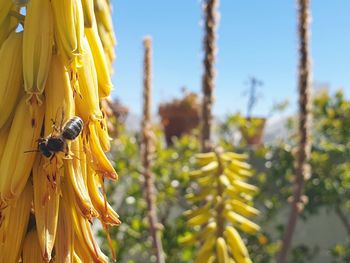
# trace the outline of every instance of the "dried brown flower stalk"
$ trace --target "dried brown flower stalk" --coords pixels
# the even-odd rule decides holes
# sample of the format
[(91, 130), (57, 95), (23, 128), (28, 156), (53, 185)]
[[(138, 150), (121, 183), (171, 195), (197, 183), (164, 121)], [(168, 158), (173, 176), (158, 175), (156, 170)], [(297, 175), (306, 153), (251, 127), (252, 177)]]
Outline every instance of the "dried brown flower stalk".
[(151, 170), (152, 162), (151, 162), (154, 149), (153, 140), (153, 134), (151, 124), (150, 108), (151, 102), (151, 54), (152, 56), (151, 46), (152, 42), (150, 37), (146, 37), (144, 40), (144, 77), (143, 82), (144, 86), (143, 95), (144, 100), (143, 109), (142, 132), (142, 160), (145, 189), (145, 195), (148, 211), (148, 216), (150, 227), (150, 232), (152, 237), (154, 253), (155, 253), (157, 259), (157, 263), (164, 263), (164, 257), (161, 239), (161, 234), (156, 211), (155, 189), (154, 184), (154, 177)]
[(277, 262), (282, 263), (286, 262), (286, 259), (296, 225), (298, 217), (304, 205), (303, 190), (306, 180), (310, 177), (311, 171), (309, 163), (311, 150), (311, 141), (310, 137), (311, 133), (311, 121), (312, 117), (311, 112), (311, 106), (312, 108), (310, 92), (311, 93), (310, 77), (311, 73), (310, 61), (309, 38), (309, 33), (310, 13), (309, 8), (310, 4), (310, 0), (298, 0), (299, 24), (298, 28), (299, 38), (299, 84), (298, 82), (299, 90), (299, 150), (298, 150), (296, 175), (294, 185), (293, 199), (291, 205), (291, 210), (286, 230), (284, 234), (282, 246), (280, 254), (278, 255)]
[(217, 8), (220, 0), (207, 0), (204, 6), (205, 33), (203, 45), (204, 45), (204, 58), (203, 62), (204, 66), (204, 72), (202, 80), (202, 90), (203, 94), (202, 111), (202, 139), (201, 137), (202, 151), (205, 152), (210, 151), (211, 147), (211, 129), (213, 117), (212, 116), (213, 93), (215, 85), (214, 80), (215, 74), (214, 63), (215, 65), (216, 45), (216, 30), (219, 18)]

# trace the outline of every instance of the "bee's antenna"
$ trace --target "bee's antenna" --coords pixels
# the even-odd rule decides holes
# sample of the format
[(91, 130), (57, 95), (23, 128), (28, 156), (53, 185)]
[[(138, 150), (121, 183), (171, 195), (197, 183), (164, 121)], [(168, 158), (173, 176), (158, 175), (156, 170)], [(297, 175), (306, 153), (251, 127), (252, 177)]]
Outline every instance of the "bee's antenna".
[(24, 153), (37, 152), (41, 152), (38, 150), (27, 150), (29, 151), (24, 151)]
[[(54, 121), (51, 117), (51, 121), (53, 125), (52, 126), (54, 130), (58, 133), (61, 133), (62, 131), (62, 127), (64, 120), (64, 111), (63, 106), (61, 107), (59, 107), (56, 112), (55, 116), (55, 120)], [(58, 116), (60, 109), (62, 109), (61, 111), (62, 113), (62, 117), (60, 123), (60, 127), (58, 128), (56, 124)]]
[(56, 125), (56, 121), (51, 118), (52, 125), (52, 129), (53, 128), (55, 132), (59, 133), (60, 132), (57, 127)]

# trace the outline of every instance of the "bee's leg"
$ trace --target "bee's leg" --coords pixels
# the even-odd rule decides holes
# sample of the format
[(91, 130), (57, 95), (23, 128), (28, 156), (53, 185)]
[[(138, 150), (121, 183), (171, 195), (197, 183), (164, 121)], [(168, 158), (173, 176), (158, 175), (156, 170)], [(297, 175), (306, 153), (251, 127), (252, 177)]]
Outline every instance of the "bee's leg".
[(52, 126), (53, 130), (58, 133), (59, 131), (59, 130), (56, 125), (56, 121), (51, 118)]
[(68, 143), (65, 143), (65, 152), (67, 156), (70, 156), (70, 151), (68, 145)]
[(64, 150), (63, 148), (64, 155), (65, 153), (64, 159), (72, 159), (72, 155), (70, 151), (67, 143), (64, 144)]
[(55, 157), (55, 153), (53, 153), (49, 160), (50, 160), (50, 164), (51, 164), (51, 160)]

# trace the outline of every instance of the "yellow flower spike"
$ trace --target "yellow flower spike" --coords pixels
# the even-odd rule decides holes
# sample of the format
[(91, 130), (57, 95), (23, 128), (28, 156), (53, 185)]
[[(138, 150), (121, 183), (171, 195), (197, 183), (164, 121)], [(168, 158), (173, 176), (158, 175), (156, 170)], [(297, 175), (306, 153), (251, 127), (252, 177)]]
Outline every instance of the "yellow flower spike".
[(37, 139), (39, 138), (44, 116), (44, 105), (39, 106), (38, 104), (34, 103), (31, 105), (27, 105), (25, 96), (23, 97), (17, 107), (8, 138), (0, 164), (0, 193), (2, 200), (6, 202), (20, 195), (25, 186), (35, 159), (36, 153), (30, 151), (37, 148)]
[(254, 194), (258, 193), (258, 188), (256, 186), (252, 185), (240, 180), (234, 180), (232, 183), (235, 188), (239, 190), (238, 191), (245, 193), (249, 195), (256, 195)]
[[(7, 230), (10, 218), (9, 217), (10, 211), (9, 207), (7, 207), (0, 210), (0, 251), (3, 251), (3, 248), (5, 244), (7, 232)], [(0, 262), (2, 262), (1, 256), (0, 258)]]
[(225, 235), (228, 242), (228, 245), (234, 257), (237, 262), (252, 262), (248, 260), (250, 260), (248, 251), (242, 239), (236, 229), (235, 229), (231, 226), (227, 226), (225, 229)]
[(64, 160), (65, 175), (69, 186), (66, 186), (73, 192), (74, 196), (77, 206), (84, 217), (90, 221), (99, 215), (93, 206), (83, 176), (80, 165), (80, 162), (77, 162), (77, 166), (73, 166), (73, 160)]
[(84, 25), (82, 8), (81, 1), (77, 0), (51, 0), (52, 5), (55, 27), (55, 37), (58, 48), (59, 54), (61, 54), (64, 59), (64, 64), (68, 66), (73, 63), (76, 57), (82, 55), (82, 49), (81, 45), (84, 34)]
[(13, 32), (6, 40), (1, 47), (0, 52), (0, 98), (1, 96), (0, 105), (0, 129), (9, 118), (13, 112), (17, 103), (23, 83), (22, 64), (22, 49), (23, 33), (19, 33)]
[(82, 67), (77, 69), (79, 83), (80, 95), (75, 95), (75, 100), (76, 110), (78, 114), (83, 120), (86, 125), (91, 121), (102, 120), (103, 116), (99, 106), (98, 86), (96, 69), (94, 63), (93, 58), (89, 44), (85, 37), (83, 43), (84, 52), (82, 58)]
[(193, 217), (187, 221), (188, 226), (192, 227), (195, 226), (205, 224), (209, 221), (212, 216), (212, 212), (210, 210), (206, 212), (204, 212), (202, 213)]
[(80, 89), (80, 87), (78, 79), (78, 68), (82, 67), (81, 62), (81, 56), (79, 56), (80, 58), (76, 57), (74, 58), (72, 64), (71, 62), (70, 66), (66, 67), (69, 74), (70, 79), (71, 87), (73, 91), (73, 98), (76, 96), (81, 96)]
[(197, 263), (201, 263), (208, 262), (212, 254), (213, 256), (214, 247), (216, 242), (216, 238), (214, 234), (206, 239), (205, 240), (203, 244), (200, 248), (197, 254), (194, 262)]
[(217, 228), (216, 223), (214, 222), (210, 222), (212, 223), (207, 224), (200, 232), (193, 234), (188, 235), (179, 239), (179, 243), (182, 245), (192, 245), (196, 244), (200, 242), (200, 240), (204, 240), (210, 236), (214, 235)]
[(260, 213), (260, 211), (251, 206), (250, 206), (239, 200), (233, 200), (230, 202), (230, 206), (231, 204), (233, 210), (236, 211), (244, 216), (249, 217), (258, 216)]
[(74, 249), (73, 262), (75, 262), (75, 259), (78, 263), (80, 259), (81, 262), (95, 262), (88, 249), (85, 245), (86, 244), (82, 244), (79, 240), (75, 239), (74, 245)]
[[(202, 177), (198, 179), (198, 184), (203, 188), (207, 187), (211, 187), (215, 185), (216, 183), (215, 177), (211, 176), (212, 175), (209, 175)], [(212, 190), (215, 190), (215, 188), (212, 188)], [(211, 192), (210, 190), (209, 192)], [(195, 198), (197, 198), (196, 196)]]
[[(76, 245), (83, 249), (84, 253), (90, 258), (97, 259), (100, 257), (100, 251), (101, 253), (101, 258), (103, 254), (98, 247), (98, 246), (92, 235), (90, 224), (75, 208), (76, 204), (74, 193), (71, 188), (70, 182), (64, 182), (61, 187), (63, 199), (64, 212), (72, 221), (70, 222), (73, 227), (74, 233), (74, 243), (72, 253), (77, 250)], [(97, 262), (93, 260), (91, 260), (86, 262)], [(74, 254), (70, 254), (72, 260)]]
[(110, 3), (105, 0), (98, 0), (97, 3), (97, 7), (95, 11), (95, 14), (97, 18), (106, 29), (109, 32), (113, 31), (113, 24), (111, 16), (111, 9), (109, 4)]
[(92, 0), (81, 0), (82, 4), (84, 17), (84, 24), (86, 28), (91, 28), (95, 22), (94, 5), (94, 1)]
[(50, 175), (42, 168), (46, 163), (43, 157), (41, 156), (37, 158), (33, 168), (34, 203), (34, 207), (36, 224), (42, 256), (47, 262), (51, 260), (51, 255), (54, 245), (58, 220), (59, 205), (60, 197), (60, 181), (63, 174), (63, 169), (57, 170), (54, 175)]
[[(113, 180), (116, 180), (118, 176), (112, 165), (106, 156), (99, 141), (99, 139), (96, 130), (96, 123), (89, 122), (88, 127), (88, 142), (89, 148), (87, 152), (89, 158), (93, 168), (97, 173), (105, 177), (109, 178)], [(99, 125), (98, 122), (97, 125)]]
[(260, 227), (256, 224), (244, 217), (232, 211), (228, 211), (230, 212), (225, 212), (225, 216), (227, 219), (229, 221), (236, 226), (245, 232), (250, 234), (254, 234), (260, 231)]
[(118, 225), (121, 223), (119, 219), (119, 216), (113, 209), (107, 201), (104, 196), (103, 197), (100, 193), (99, 186), (104, 182), (101, 182), (100, 176), (95, 173), (92, 169), (88, 167), (87, 180), (89, 193), (94, 206), (98, 212), (100, 218), (103, 223), (110, 225)]
[(111, 73), (113, 72), (112, 63), (114, 60), (116, 56), (115, 55), (115, 51), (114, 49), (115, 43), (112, 42), (113, 37), (111, 37), (110, 32), (107, 32), (103, 25), (99, 24), (97, 25), (99, 36), (100, 36), (104, 51), (108, 62), (110, 74)]
[(217, 161), (213, 161), (209, 163), (204, 166), (201, 167), (200, 171), (201, 171), (203, 175), (208, 175), (215, 174), (218, 170), (218, 163)]
[(190, 210), (186, 210), (183, 214), (185, 216), (189, 219), (193, 217), (206, 212), (210, 210), (211, 209), (210, 204), (211, 203), (207, 203), (205, 206), (194, 208)]
[(70, 204), (67, 195), (63, 195), (60, 200), (59, 214), (58, 221), (57, 231), (55, 243), (55, 252), (56, 256), (55, 258), (56, 262), (73, 262), (74, 255), (74, 236), (73, 221)]
[(234, 160), (243, 161), (247, 160), (248, 156), (247, 154), (240, 154), (232, 152), (226, 152), (222, 154), (222, 158), (228, 160)]
[(49, 74), (46, 85), (45, 95), (46, 99), (45, 124), (45, 136), (47, 136), (53, 132), (53, 120), (57, 128), (62, 128), (59, 126), (67, 120), (73, 117), (75, 112), (72, 88), (71, 87), (68, 73), (65, 69), (63, 63), (58, 55), (53, 55)]
[[(104, 152), (110, 150), (110, 142), (103, 113), (100, 108), (100, 99), (109, 93), (111, 59), (106, 54), (95, 25), (93, 31), (87, 32), (89, 40), (84, 36), (84, 15), (86, 25), (104, 24), (111, 19), (107, 2), (102, 2), (101, 16), (106, 21), (95, 20), (92, 0), (32, 0), (27, 3), (25, 15), (15, 14), (23, 3), (15, 7), (12, 0), (0, 2), (0, 62), (5, 70), (0, 74), (0, 95), (4, 98), (0, 103), (0, 201), (0, 263), (11, 262), (50, 262), (108, 262), (107, 258), (101, 251), (94, 237), (90, 222), (98, 216), (103, 226), (120, 224), (118, 215), (107, 202), (103, 187), (104, 176), (115, 179), (117, 175)], [(83, 119), (84, 125), (82, 135), (66, 142), (70, 152), (50, 149), (48, 138), (61, 136), (63, 125), (75, 115)], [(111, 24), (105, 34), (109, 41), (108, 52), (114, 56)], [(23, 32), (19, 33), (13, 32), (19, 22), (23, 23)], [(26, 228), (32, 210), (34, 227)], [(40, 153), (37, 142), (40, 137), (46, 138), (40, 144)], [(50, 153), (54, 153), (53, 158), (49, 159)], [(8, 13), (11, 8), (14, 12)]]
[(218, 263), (229, 263), (229, 260), (228, 249), (225, 241), (224, 238), (220, 237), (216, 240), (216, 251)]
[(109, 37), (113, 46), (117, 45), (117, 41), (116, 36), (114, 31), (112, 30), (113, 31), (109, 31)]
[[(25, 4), (21, 1), (3, 0), (0, 4), (0, 95), (4, 98), (0, 103), (0, 202), (0, 263), (15, 262), (108, 262), (108, 258), (102, 253), (93, 235), (91, 224), (94, 218), (98, 217), (105, 229), (109, 225), (116, 225), (120, 223), (118, 215), (107, 202), (103, 186), (104, 176), (114, 179), (118, 176), (104, 153), (110, 149), (110, 138), (107, 131), (105, 118), (100, 106), (99, 84), (108, 94), (111, 61), (105, 54), (95, 25), (105, 22), (95, 20), (92, 0), (29, 0), (24, 14), (19, 14), (19, 8)], [(86, 18), (86, 25), (95, 23), (92, 39), (88, 40), (84, 34), (84, 14)], [(103, 7), (108, 2), (102, 2), (103, 15), (110, 19), (109, 9)], [(23, 25), (23, 32), (14, 32), (19, 22)], [(107, 29), (110, 43), (113, 35), (112, 28)], [(29, 229), (27, 225), (31, 211), (33, 216)], [(80, 136), (81, 122), (78, 117), (83, 120), (83, 128)], [(111, 54), (113, 46), (109, 44), (108, 49)], [(67, 124), (75, 115), (77, 118)]]
[(200, 153), (195, 155), (195, 158), (196, 162), (199, 166), (203, 166), (208, 164), (217, 159), (216, 154), (213, 152), (209, 152), (207, 153)]
[(107, 59), (103, 49), (102, 43), (100, 37), (99, 38), (96, 22), (91, 28), (85, 28), (85, 33), (89, 43), (92, 53), (94, 61), (96, 67), (98, 83), (98, 87), (99, 99), (104, 98), (109, 96), (113, 85), (111, 82)]
[(41, 104), (41, 96), (44, 90), (50, 67), (53, 46), (54, 42), (53, 37), (53, 20), (50, 0), (31, 0), (27, 5), (25, 22), (24, 26), (23, 47), (23, 68), (24, 84), (25, 90), (29, 95), (28, 102), (33, 95)]
[[(102, 0), (94, 0), (94, 7), (95, 13), (101, 11), (103, 7)], [(101, 21), (100, 22), (101, 24)]]
[(13, 3), (11, 2), (13, 1), (8, 1), (2, 0), (4, 1), (0, 1), (0, 24), (2, 24), (6, 18), (6, 17), (11, 9)]
[(18, 262), (20, 255), (21, 251), (21, 247), (24, 239), (27, 228), (30, 212), (31, 207), (31, 203), (33, 199), (33, 186), (28, 182), (18, 199), (5, 209), (10, 210), (6, 213), (9, 219), (4, 227), (3, 242), (0, 246), (0, 263)]
[(103, 118), (101, 122), (97, 125), (95, 126), (96, 128), (99, 139), (99, 141), (104, 152), (106, 152), (110, 151), (111, 143), (112, 138), (109, 136), (108, 131), (106, 115), (104, 111), (103, 112)]
[(74, 210), (72, 210), (73, 214), (74, 228), (77, 242), (79, 242), (81, 246), (84, 250), (84, 252), (88, 252), (88, 256), (89, 255), (93, 258), (93, 262), (99, 262), (104, 263), (104, 262), (108, 263), (108, 259), (102, 252), (93, 236), (93, 234), (90, 223), (84, 218)]
[[(199, 168), (191, 173), (190, 177), (198, 188), (192, 193), (186, 195), (186, 199), (193, 204), (193, 208), (184, 213), (188, 216), (187, 225), (198, 229), (191, 236), (186, 238), (184, 243), (188, 245), (192, 245), (196, 243), (195, 241), (204, 243), (198, 251), (196, 257), (195, 262), (211, 262), (230, 263), (234, 262), (245, 263), (251, 263), (248, 252), (242, 252), (245, 247), (241, 247), (240, 256), (237, 256), (237, 251), (232, 251), (232, 243), (233, 235), (231, 229), (234, 229), (235, 247), (237, 244), (237, 240), (240, 239), (240, 246), (244, 245), (238, 233), (231, 225), (236, 227), (249, 234), (255, 234), (261, 230), (259, 226), (243, 216), (251, 217), (259, 215), (259, 211), (251, 206), (252, 194), (256, 193), (258, 188), (245, 182), (248, 176), (251, 176), (250, 165), (243, 162), (246, 157), (245, 155), (230, 153), (224, 153), (219, 150), (218, 151), (199, 154), (195, 156)], [(207, 228), (212, 224), (218, 227), (211, 229)], [(214, 240), (214, 244), (209, 242), (210, 237)], [(209, 233), (208, 236), (201, 233)], [(215, 244), (216, 249), (212, 249)]]
[(3, 44), (8, 37), (11, 32), (11, 16), (7, 15), (9, 16), (6, 16), (3, 22), (3, 23), (0, 24), (0, 48), (1, 48)]
[(0, 130), (0, 159), (1, 161), (4, 152), (8, 136), (9, 136), (9, 132), (10, 128), (8, 127), (2, 127)]
[(22, 255), (22, 262), (25, 263), (32, 263), (49, 262), (46, 260), (44, 261), (42, 257), (40, 244), (39, 243), (38, 234), (36, 230), (35, 229), (27, 233), (27, 234), (24, 241)]
[[(9, 12), (7, 14), (4, 19), (2, 23), (0, 23), (0, 47), (1, 47), (3, 43), (9, 36), (11, 32), (14, 32), (20, 21), (21, 23), (20, 14), (18, 17), (15, 15), (19, 14), (19, 12), (20, 8), (18, 6), (14, 5), (12, 5)], [(0, 8), (1, 10), (1, 6)]]
[[(80, 258), (78, 254), (74, 252), (73, 259), (73, 263), (83, 263), (82, 259)], [(83, 262), (87, 262), (89, 261), (85, 261)]]

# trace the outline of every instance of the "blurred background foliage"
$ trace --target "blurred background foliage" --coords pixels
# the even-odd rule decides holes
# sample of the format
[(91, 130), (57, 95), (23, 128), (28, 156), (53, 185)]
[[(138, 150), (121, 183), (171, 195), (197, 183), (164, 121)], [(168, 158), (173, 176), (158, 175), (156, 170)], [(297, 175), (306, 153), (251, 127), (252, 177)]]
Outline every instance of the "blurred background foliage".
[[(286, 123), (286, 134), (281, 138), (258, 145), (249, 145), (243, 138), (239, 138), (239, 127), (242, 123), (238, 113), (227, 117), (217, 125), (216, 140), (226, 151), (244, 152), (249, 154), (251, 164), (257, 174), (251, 178), (252, 183), (260, 188), (260, 192), (255, 198), (255, 206), (262, 212), (257, 222), (262, 228), (262, 233), (257, 236), (243, 236), (248, 243), (248, 248), (254, 263), (272, 262), (279, 248), (285, 220), (281, 220), (281, 211), (288, 209), (288, 204), (292, 191), (292, 182), (294, 174), (294, 155), (297, 142), (296, 131), (296, 117), (290, 117)], [(344, 93), (340, 90), (331, 95), (325, 90), (317, 93), (314, 97), (313, 141), (311, 162), (312, 174), (306, 184), (304, 197), (307, 201), (301, 219), (306, 222), (322, 210), (330, 214), (335, 214), (339, 220), (333, 224), (342, 225), (349, 238), (350, 234), (350, 223), (348, 215), (350, 214), (350, 138), (350, 101), (345, 98)], [(184, 197), (191, 187), (188, 174), (193, 166), (193, 155), (199, 152), (199, 144), (198, 131), (195, 129), (179, 138), (173, 138), (172, 144), (167, 146), (161, 127), (155, 127), (155, 151), (153, 169), (156, 180), (158, 216), (163, 230), (163, 244), (167, 262), (175, 263), (192, 262), (194, 249), (180, 245), (178, 239), (190, 231), (186, 226), (185, 218), (181, 215), (188, 207)], [(140, 173), (139, 134), (125, 131), (121, 126), (118, 137), (114, 142), (111, 154), (120, 177), (118, 184), (110, 183), (106, 185), (107, 194), (121, 218), (123, 223), (120, 227), (109, 229), (119, 262), (153, 262), (146, 210), (146, 204), (143, 198), (143, 178)], [(290, 263), (309, 262), (320, 253), (320, 247), (299, 242), (293, 246)], [(350, 262), (350, 245), (348, 240), (334, 240), (334, 246), (328, 247), (328, 252), (334, 262)], [(108, 244), (104, 234), (101, 230), (100, 235), (104, 250), (108, 253)]]

